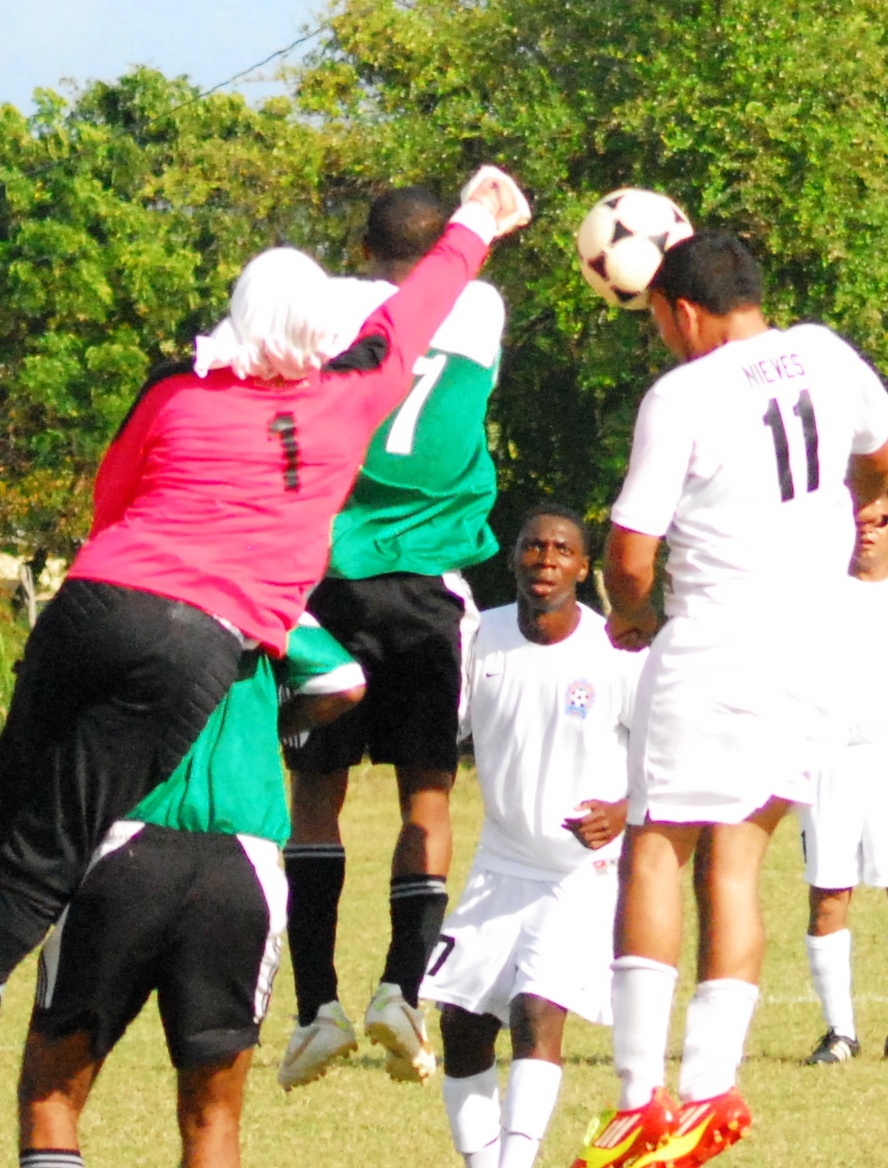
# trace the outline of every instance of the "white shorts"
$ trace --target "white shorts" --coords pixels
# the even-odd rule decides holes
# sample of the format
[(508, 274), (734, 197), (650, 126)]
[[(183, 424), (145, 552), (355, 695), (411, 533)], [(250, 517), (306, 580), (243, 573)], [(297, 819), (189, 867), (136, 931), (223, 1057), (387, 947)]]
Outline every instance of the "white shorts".
[(844, 738), (846, 722), (834, 662), (821, 636), (809, 636), (797, 621), (793, 637), (772, 620), (731, 620), (721, 613), (709, 618), (672, 617), (656, 637), (641, 676), (629, 744), (630, 824), (642, 824), (648, 815), (654, 821), (740, 823), (774, 796), (803, 804), (812, 802), (814, 777)]
[(589, 864), (557, 881), (526, 879), (478, 868), (473, 869), (459, 903), (445, 921), (420, 990), (421, 997), (443, 1004), (452, 1004), (474, 1014), (492, 1014), (508, 1027), (510, 999), (523, 992), (542, 997), (595, 1023), (611, 1024), (611, 964), (613, 960), (613, 926), (617, 893), (617, 861), (612, 859)]
[(825, 889), (851, 888), (860, 883), (888, 889), (888, 750), (867, 744), (848, 747), (838, 765), (825, 771), (817, 778), (815, 804), (800, 810), (800, 822), (805, 863), (805, 880), (814, 887)]

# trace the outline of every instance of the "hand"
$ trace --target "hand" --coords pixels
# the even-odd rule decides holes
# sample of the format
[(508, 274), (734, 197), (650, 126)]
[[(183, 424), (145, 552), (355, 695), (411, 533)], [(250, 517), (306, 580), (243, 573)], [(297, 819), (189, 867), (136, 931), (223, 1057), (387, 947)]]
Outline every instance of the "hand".
[(476, 201), (490, 212), (497, 224), (496, 239), (501, 237), (530, 222), (531, 214), (527, 200), (517, 183), (505, 172), (494, 166), (487, 165), (481, 167), (472, 177), (461, 192), (461, 202)]
[(650, 604), (629, 616), (624, 616), (613, 610), (606, 619), (606, 632), (614, 648), (631, 652), (637, 652), (649, 646), (656, 634), (659, 622), (655, 609)]
[(577, 811), (586, 810), (586, 814), (580, 817), (568, 817), (562, 822), (562, 827), (571, 832), (582, 845), (591, 850), (596, 850), (608, 844), (624, 830), (628, 809), (628, 800), (624, 799), (614, 803), (591, 799), (578, 804)]

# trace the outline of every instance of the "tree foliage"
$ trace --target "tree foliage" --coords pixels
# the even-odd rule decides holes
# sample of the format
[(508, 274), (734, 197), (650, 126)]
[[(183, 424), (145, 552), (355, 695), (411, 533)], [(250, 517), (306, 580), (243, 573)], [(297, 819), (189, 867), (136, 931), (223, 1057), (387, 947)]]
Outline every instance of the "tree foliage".
[[(744, 237), (767, 269), (769, 311), (778, 324), (805, 317), (827, 320), (888, 371), (885, 308), (888, 297), (888, 123), (884, 89), (888, 52), (881, 0), (595, 0), (339, 0), (330, 10), (320, 48), (289, 77), (294, 98), (253, 111), (235, 96), (200, 99), (186, 83), (141, 70), (112, 86), (91, 86), (70, 109), (49, 94), (29, 122), (8, 107), (0, 115), (0, 277), (5, 309), (0, 325), (0, 516), (24, 543), (82, 533), (87, 481), (99, 451), (150, 361), (183, 350), (194, 333), (220, 313), (228, 281), (249, 253), (282, 237), (307, 248), (334, 268), (359, 264), (359, 230), (369, 198), (392, 183), (423, 182), (451, 200), (478, 163), (493, 161), (514, 172), (534, 197), (535, 221), (529, 230), (499, 248), (488, 270), (511, 309), (507, 350), (491, 413), (490, 437), (501, 480), (494, 526), (507, 539), (523, 506), (545, 494), (584, 508), (599, 533), (620, 481), (638, 397), (666, 360), (644, 315), (608, 309), (585, 288), (574, 255), (573, 235), (584, 213), (600, 194), (626, 184), (665, 190), (701, 225), (728, 228)], [(510, 591), (496, 565), (481, 583), (486, 600)]]
[(64, 553), (88, 529), (91, 481), (98, 459), (152, 363), (187, 353), (193, 336), (223, 313), (231, 281), (251, 253), (284, 239), (307, 243), (306, 228), (314, 205), (321, 152), (314, 129), (291, 118), (287, 100), (256, 113), (236, 95), (197, 100), (194, 88), (142, 69), (111, 85), (95, 84), (70, 108), (53, 94), (42, 93), (37, 114), (26, 120), (11, 105), (0, 109), (0, 299), (0, 516), (7, 546), (28, 550), (39, 544)]
[[(601, 538), (606, 510), (619, 488), (637, 399), (666, 359), (644, 315), (611, 310), (592, 297), (579, 275), (572, 238), (584, 213), (602, 193), (628, 184), (665, 190), (701, 225), (729, 229), (745, 238), (766, 267), (769, 311), (778, 324), (805, 317), (829, 321), (888, 371), (884, 320), (888, 274), (886, 38), (878, 0), (779, 3), (775, 0), (666, 0), (655, 7), (641, 0), (492, 0), (454, 5), (436, 0), (342, 0), (331, 18), (327, 42), (295, 80), (299, 107), (321, 121), (336, 149), (340, 172), (325, 171), (324, 182), (353, 191), (393, 181), (426, 181), (451, 194), (479, 161), (495, 161), (515, 173), (535, 198), (533, 227), (495, 254), (488, 273), (503, 290), (511, 311), (507, 355), (492, 411), (491, 436), (502, 488), (494, 520), (500, 533), (509, 537), (525, 504), (547, 494), (584, 508)], [(501, 561), (483, 581), (488, 594), (509, 594)]]

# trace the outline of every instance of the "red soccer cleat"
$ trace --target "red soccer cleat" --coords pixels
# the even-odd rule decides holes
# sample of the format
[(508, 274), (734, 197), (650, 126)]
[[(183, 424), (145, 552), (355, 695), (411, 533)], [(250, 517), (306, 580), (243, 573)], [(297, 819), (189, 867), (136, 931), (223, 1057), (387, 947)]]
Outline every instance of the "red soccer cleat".
[(664, 1145), (649, 1155), (644, 1156), (636, 1162), (636, 1168), (697, 1168), (727, 1149), (747, 1134), (752, 1122), (750, 1111), (735, 1087), (726, 1092), (707, 1100), (686, 1103), (680, 1108), (677, 1125)]
[(618, 1111), (608, 1110), (592, 1122), (586, 1134), (584, 1148), (571, 1168), (628, 1168), (665, 1143), (676, 1128), (678, 1108), (663, 1088), (656, 1088), (648, 1103), (640, 1109)]

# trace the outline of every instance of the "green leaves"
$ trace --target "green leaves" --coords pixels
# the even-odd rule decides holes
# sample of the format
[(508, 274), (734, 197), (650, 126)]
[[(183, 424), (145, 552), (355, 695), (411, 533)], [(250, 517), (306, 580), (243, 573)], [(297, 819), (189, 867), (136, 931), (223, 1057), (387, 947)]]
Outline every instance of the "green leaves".
[[(533, 196), (535, 219), (528, 231), (498, 247), (485, 275), (503, 290), (509, 307), (507, 350), (491, 411), (490, 437), (501, 478), (495, 523), (506, 540), (523, 505), (546, 493), (586, 510), (599, 532), (620, 485), (637, 401), (667, 360), (644, 315), (608, 309), (586, 287), (574, 256), (573, 233), (598, 196), (624, 184), (665, 190), (700, 224), (732, 230), (746, 239), (767, 270), (769, 311), (780, 325), (806, 316), (825, 319), (888, 370), (885, 315), (888, 298), (888, 56), (881, 0), (665, 0), (654, 7), (645, 0), (337, 0), (312, 58), (286, 73), (294, 94), (252, 111), (238, 95), (200, 96), (191, 84), (144, 70), (84, 90), (72, 104), (43, 90), (33, 119), (0, 107), (0, 520), (10, 542), (28, 550), (36, 537), (64, 542), (87, 528), (89, 478), (108, 438), (149, 366), (159, 358), (187, 354), (193, 335), (222, 315), (231, 282), (250, 254), (282, 240), (304, 247), (333, 269), (360, 268), (360, 233), (371, 197), (393, 184), (420, 181), (453, 202), (469, 171), (488, 160), (512, 170)], [(481, 597), (502, 600), (512, 587), (495, 566)]]

